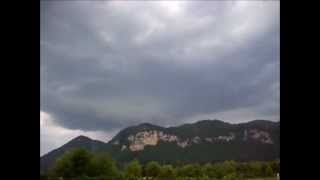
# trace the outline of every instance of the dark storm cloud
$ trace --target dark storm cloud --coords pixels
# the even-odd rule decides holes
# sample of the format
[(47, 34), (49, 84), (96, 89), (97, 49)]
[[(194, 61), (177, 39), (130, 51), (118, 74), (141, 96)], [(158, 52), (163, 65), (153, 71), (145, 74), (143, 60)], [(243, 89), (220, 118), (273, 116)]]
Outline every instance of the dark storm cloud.
[[(248, 2), (248, 5), (234, 2), (196, 2), (182, 1), (181, 10), (178, 6), (156, 3), (101, 1), (90, 2), (82, 1), (43, 1), (41, 7), (41, 110), (50, 114), (60, 126), (70, 129), (93, 130), (112, 130), (143, 122), (149, 122), (161, 125), (178, 124), (198, 115), (220, 113), (245, 108), (255, 113), (257, 118), (271, 117), (279, 119), (279, 2)], [(237, 118), (227, 120), (237, 122)]]

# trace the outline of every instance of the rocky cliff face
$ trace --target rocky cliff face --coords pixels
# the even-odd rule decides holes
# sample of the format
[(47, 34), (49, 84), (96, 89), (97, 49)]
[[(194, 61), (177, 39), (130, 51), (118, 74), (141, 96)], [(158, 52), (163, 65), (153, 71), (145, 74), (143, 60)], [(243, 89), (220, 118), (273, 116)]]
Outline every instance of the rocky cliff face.
[(203, 137), (196, 136), (188, 138), (183, 138), (171, 133), (166, 132), (166, 130), (157, 130), (144, 128), (141, 130), (130, 134), (126, 137), (127, 139), (126, 143), (121, 144), (118, 140), (114, 140), (113, 145), (121, 146), (121, 151), (127, 150), (132, 151), (142, 151), (147, 146), (157, 146), (160, 142), (171, 143), (175, 143), (178, 147), (182, 148), (186, 148), (193, 145), (203, 143), (212, 143), (210, 144), (219, 143), (225, 143), (233, 141), (237, 139), (242, 139), (242, 141), (253, 141), (258, 142), (264, 144), (273, 144), (273, 141), (270, 135), (267, 131), (254, 128), (252, 129), (244, 129), (243, 132), (237, 134), (234, 132), (230, 132), (226, 135), (211, 136)]

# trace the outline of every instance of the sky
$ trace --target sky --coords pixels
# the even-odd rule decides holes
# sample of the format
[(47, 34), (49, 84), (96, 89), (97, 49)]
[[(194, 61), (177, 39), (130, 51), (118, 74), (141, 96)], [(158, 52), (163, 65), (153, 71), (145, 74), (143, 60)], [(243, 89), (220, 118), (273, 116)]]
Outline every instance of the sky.
[(259, 119), (280, 121), (280, 71), (280, 47), (279, 1), (134, 1), (86, 1), (41, 1), (40, 32), (41, 87), (40, 130), (41, 155), (57, 148), (78, 135), (83, 135), (106, 142), (123, 128), (145, 122), (163, 126), (174, 126), (206, 119), (217, 119), (232, 123), (244, 122)]

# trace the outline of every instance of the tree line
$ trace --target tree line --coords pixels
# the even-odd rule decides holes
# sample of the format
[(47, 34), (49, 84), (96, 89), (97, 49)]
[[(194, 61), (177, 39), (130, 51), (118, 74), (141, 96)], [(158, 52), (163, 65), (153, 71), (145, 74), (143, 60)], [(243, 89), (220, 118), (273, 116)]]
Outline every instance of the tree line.
[(44, 173), (40, 173), (40, 179), (43, 180), (163, 180), (239, 180), (251, 178), (269, 177), (273, 177), (280, 172), (280, 163), (276, 161), (264, 162), (254, 161), (256, 162), (244, 162), (226, 161), (222, 162), (201, 164), (197, 163), (181, 164), (161, 164), (155, 161), (151, 161), (143, 165), (138, 160), (134, 160), (126, 164), (122, 168), (109, 154), (103, 153), (93, 153), (83, 149), (76, 149), (66, 153), (60, 158), (56, 162), (53, 168)]

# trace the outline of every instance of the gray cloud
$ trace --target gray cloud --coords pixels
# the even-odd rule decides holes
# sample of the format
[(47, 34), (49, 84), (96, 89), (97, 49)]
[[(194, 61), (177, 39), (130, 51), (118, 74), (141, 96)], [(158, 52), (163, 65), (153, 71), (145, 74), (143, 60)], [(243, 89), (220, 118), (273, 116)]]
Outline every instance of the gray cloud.
[[(51, 115), (57, 124), (65, 128), (92, 131), (96, 130), (111, 131), (142, 122), (149, 122), (161, 125), (173, 125), (180, 124), (193, 117), (217, 118), (214, 115), (245, 109), (241, 115), (251, 113), (250, 118), (258, 118), (271, 117), (279, 120), (279, 2), (275, 1), (238, 1), (203, 1), (199, 2), (179, 1), (182, 5), (167, 4), (162, 1), (150, 2), (94, 1), (41, 1), (41, 110)], [(234, 117), (224, 120), (236, 122), (247, 117)]]

